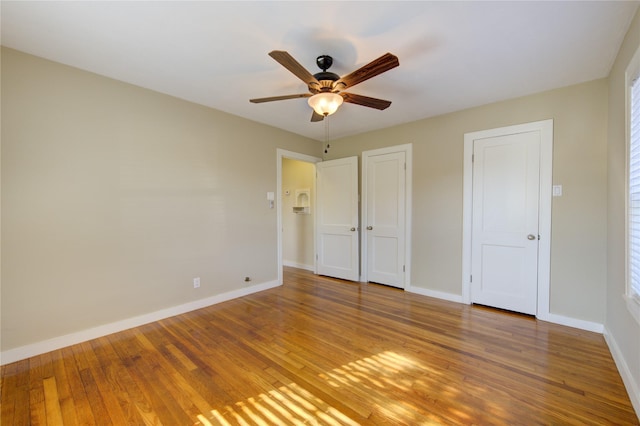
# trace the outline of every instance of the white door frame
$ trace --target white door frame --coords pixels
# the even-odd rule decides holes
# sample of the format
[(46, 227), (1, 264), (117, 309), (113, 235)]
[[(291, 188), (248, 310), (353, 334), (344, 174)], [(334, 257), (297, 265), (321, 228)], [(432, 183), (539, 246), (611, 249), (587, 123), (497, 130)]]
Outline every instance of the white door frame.
[(474, 140), (505, 135), (536, 131), (540, 131), (540, 182), (539, 205), (539, 243), (537, 295), (537, 318), (544, 320), (549, 318), (551, 236), (553, 137), (553, 119), (540, 121), (475, 132), (464, 134), (464, 143), (463, 214), (462, 292), (462, 301), (467, 304), (471, 304), (471, 285), (470, 278), (471, 274), (472, 228), (472, 200), (473, 146)]
[[(361, 195), (361, 226), (365, 226), (368, 220), (366, 208), (367, 204), (367, 186), (368, 158), (372, 156), (401, 152), (405, 153), (406, 170), (405, 201), (405, 269), (404, 280), (401, 287), (406, 290), (410, 287), (411, 279), (411, 250), (412, 186), (412, 143), (399, 145), (379, 149), (364, 151), (362, 153), (361, 182), (362, 182)], [(367, 233), (361, 230), (361, 276), (360, 281), (364, 282), (368, 282), (367, 271)]]
[[(277, 155), (276, 210), (277, 218), (277, 273), (278, 275), (277, 280), (278, 284), (283, 285), (283, 243), (282, 202), (282, 168), (283, 158), (291, 159), (315, 164), (322, 161), (321, 158), (277, 148)], [(315, 229), (316, 225), (314, 212), (316, 200), (314, 199), (310, 200), (310, 211), (313, 217), (314, 236), (313, 247), (315, 253)], [(315, 188), (315, 177), (312, 192), (315, 198), (316, 191)], [(314, 273), (316, 272), (317, 266), (314, 259)]]

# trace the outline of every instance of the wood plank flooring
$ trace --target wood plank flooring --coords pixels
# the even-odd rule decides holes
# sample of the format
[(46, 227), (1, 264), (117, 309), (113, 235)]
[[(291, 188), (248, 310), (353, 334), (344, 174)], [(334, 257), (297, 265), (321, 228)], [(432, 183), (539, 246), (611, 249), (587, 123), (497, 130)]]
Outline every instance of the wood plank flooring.
[(304, 271), (286, 267), (284, 286), (238, 299), (17, 362), (2, 367), (1, 425), (364, 425), (529, 425), (544, 424), (567, 425), (640, 424), (602, 335), (537, 321), (533, 318), (495, 310), (446, 302), (378, 285), (353, 283), (317, 276)]

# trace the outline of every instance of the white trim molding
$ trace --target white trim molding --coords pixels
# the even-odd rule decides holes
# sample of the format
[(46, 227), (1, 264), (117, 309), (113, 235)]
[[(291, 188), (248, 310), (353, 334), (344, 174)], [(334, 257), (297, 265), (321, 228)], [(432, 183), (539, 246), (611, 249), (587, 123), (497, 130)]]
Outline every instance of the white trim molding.
[(474, 140), (503, 135), (537, 131), (540, 132), (540, 175), (539, 210), (539, 240), (537, 307), (536, 317), (543, 320), (555, 321), (548, 319), (550, 315), (550, 271), (551, 249), (552, 185), (553, 139), (553, 119), (539, 121), (464, 134), (464, 143), (463, 166), (464, 170), (463, 181), (463, 233), (462, 274), (462, 295), (463, 303), (471, 304), (471, 284), (470, 280), (472, 259), (471, 258), (472, 213), (473, 167), (473, 154)]
[(550, 322), (556, 324), (598, 333), (602, 334), (604, 330), (604, 325), (599, 323), (583, 320), (577, 319), (561, 315), (549, 313), (543, 316), (537, 314), (537, 319), (543, 321)]
[[(279, 284), (283, 284), (283, 247), (282, 234), (283, 230), (282, 205), (282, 162), (283, 158), (291, 159), (315, 164), (322, 161), (321, 158), (295, 152), (277, 148), (276, 153), (276, 168), (277, 172), (276, 181), (276, 205), (277, 227), (277, 272), (278, 276), (277, 280)], [(312, 214), (317, 202), (314, 198), (311, 202), (311, 206)], [(316, 215), (313, 214), (314, 239), (316, 226), (315, 219)], [(316, 195), (315, 178), (312, 193)], [(315, 264), (311, 270), (315, 273)], [(313, 245), (314, 251), (316, 246), (314, 240)]]
[(282, 284), (277, 281), (271, 281), (239, 289), (172, 307), (92, 328), (4, 351), (0, 353), (0, 365), (4, 365), (90, 340), (150, 323), (213, 305), (276, 287)]
[(631, 315), (635, 320), (639, 325), (640, 323), (640, 301), (635, 297), (629, 297), (626, 293), (623, 297), (625, 301), (627, 307)]
[(297, 262), (285, 260), (283, 260), (283, 266), (292, 267), (305, 270), (312, 272), (315, 272), (315, 268), (314, 265), (310, 265), (302, 264)]
[(406, 290), (407, 292), (421, 295), (439, 299), (452, 302), (463, 303), (462, 297), (461, 295), (433, 290), (420, 287), (413, 286), (409, 286)]
[[(564, 316), (555, 314), (548, 314), (543, 317), (539, 316), (536, 319), (543, 321), (597, 333), (602, 334), (604, 330), (603, 324)], [(456, 294), (428, 289), (414, 286), (410, 286), (405, 290), (408, 292), (452, 302), (467, 304), (463, 300), (463, 296)]]
[(625, 72), (625, 180), (625, 292), (624, 297), (626, 305), (630, 313), (637, 323), (640, 324), (640, 295), (635, 295), (632, 289), (631, 268), (633, 263), (631, 256), (632, 251), (630, 247), (631, 239), (630, 212), (630, 174), (632, 173), (630, 161), (632, 145), (632, 120), (638, 117), (633, 117), (632, 110), (632, 91), (634, 84), (640, 77), (640, 48), (638, 48), (634, 54)]
[(615, 339), (606, 327), (604, 329), (604, 337), (609, 348), (615, 363), (623, 381), (632, 404), (640, 421), (640, 384), (635, 381), (630, 369)]

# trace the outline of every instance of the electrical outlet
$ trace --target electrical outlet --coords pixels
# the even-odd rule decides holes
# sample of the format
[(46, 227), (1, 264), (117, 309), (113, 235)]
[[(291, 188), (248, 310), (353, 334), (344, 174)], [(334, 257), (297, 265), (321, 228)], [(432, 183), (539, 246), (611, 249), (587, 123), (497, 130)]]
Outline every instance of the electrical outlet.
[(193, 279), (193, 287), (195, 288), (199, 288), (200, 286), (200, 277), (197, 277)]

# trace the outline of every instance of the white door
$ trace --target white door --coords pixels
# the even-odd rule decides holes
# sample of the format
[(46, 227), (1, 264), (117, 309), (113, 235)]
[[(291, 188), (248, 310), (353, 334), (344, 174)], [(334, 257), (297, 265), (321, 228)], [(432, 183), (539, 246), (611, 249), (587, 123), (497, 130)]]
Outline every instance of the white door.
[(473, 161), (471, 269), (471, 302), (529, 314), (536, 314), (537, 303), (540, 171), (540, 131), (532, 131), (473, 140)]
[(405, 248), (405, 191), (406, 185), (405, 152), (395, 152), (386, 154), (367, 156), (363, 155), (363, 168), (366, 173), (362, 191), (366, 191), (366, 210), (364, 228), (366, 245), (367, 269), (367, 281), (404, 288)]
[(359, 280), (358, 209), (358, 165), (357, 156), (341, 159), (321, 162), (316, 164), (317, 174), (316, 186), (317, 190), (317, 220), (316, 224), (317, 260), (317, 274), (355, 281)]

